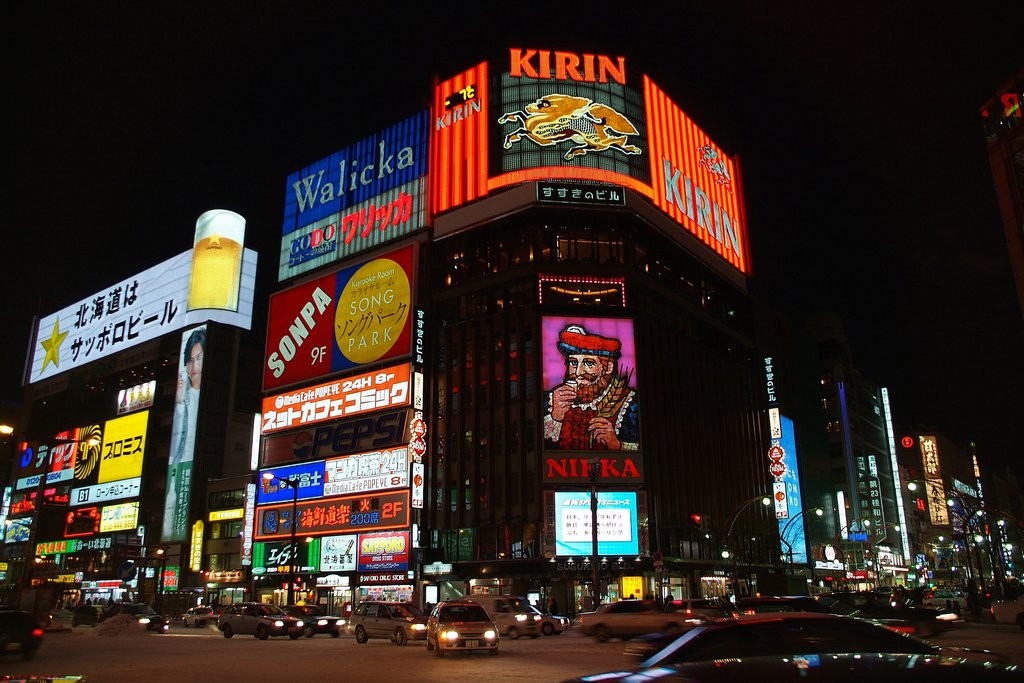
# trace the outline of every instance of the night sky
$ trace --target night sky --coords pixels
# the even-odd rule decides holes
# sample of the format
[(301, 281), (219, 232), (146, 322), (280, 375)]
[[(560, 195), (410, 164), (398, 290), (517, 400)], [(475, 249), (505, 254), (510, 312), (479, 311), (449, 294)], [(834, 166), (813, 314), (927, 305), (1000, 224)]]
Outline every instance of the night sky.
[(147, 7), (115, 2), (4, 7), (5, 119), (4, 265), (8, 299), (0, 397), (17, 399), (33, 314), (47, 314), (189, 248), (197, 215), (210, 208), (231, 208), (248, 218), (247, 245), (261, 252), (259, 307), (274, 288), (286, 175), (425, 107), (433, 83), (486, 59), (505, 59), (509, 46), (625, 55), (629, 73), (647, 72), (724, 150), (742, 161), (754, 271), (749, 290), (772, 307), (795, 311), (834, 310), (843, 316), (858, 370), (890, 390), (897, 423), (932, 427), (961, 443), (976, 440), (983, 466), (1010, 464), (1024, 477), (1019, 387), (1024, 379), (1024, 329), (1013, 286), (977, 109), (1024, 64), (1024, 2), (971, 2), (959, 13), (926, 3), (857, 3), (832, 10), (831, 3), (727, 3), (504, 3), (500, 12), (459, 16), (471, 3), (436, 3), (412, 12), (393, 3), (263, 2)]

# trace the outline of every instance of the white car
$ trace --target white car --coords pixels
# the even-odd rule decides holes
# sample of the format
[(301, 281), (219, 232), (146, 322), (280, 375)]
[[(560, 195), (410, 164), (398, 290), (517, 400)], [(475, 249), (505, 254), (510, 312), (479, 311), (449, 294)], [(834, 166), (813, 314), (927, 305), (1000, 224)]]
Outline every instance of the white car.
[(965, 595), (962, 591), (956, 590), (938, 588), (927, 592), (922, 601), (924, 606), (952, 612), (964, 612), (967, 608), (967, 600)]
[(990, 610), (994, 620), (997, 623), (1016, 624), (1024, 630), (1024, 596), (1012, 601), (998, 601), (991, 604)]

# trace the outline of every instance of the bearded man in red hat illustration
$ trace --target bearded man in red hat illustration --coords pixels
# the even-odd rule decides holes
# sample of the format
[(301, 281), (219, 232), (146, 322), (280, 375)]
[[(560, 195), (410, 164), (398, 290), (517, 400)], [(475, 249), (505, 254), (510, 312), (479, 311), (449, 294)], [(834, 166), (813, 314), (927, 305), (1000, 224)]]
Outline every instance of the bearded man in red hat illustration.
[(560, 332), (557, 347), (564, 357), (566, 370), (564, 381), (548, 393), (544, 424), (545, 446), (550, 449), (571, 450), (637, 450), (639, 441), (638, 409), (635, 390), (629, 386), (631, 372), (621, 373), (618, 368), (618, 360), (622, 353), (620, 340), (589, 333), (582, 325), (569, 324)]

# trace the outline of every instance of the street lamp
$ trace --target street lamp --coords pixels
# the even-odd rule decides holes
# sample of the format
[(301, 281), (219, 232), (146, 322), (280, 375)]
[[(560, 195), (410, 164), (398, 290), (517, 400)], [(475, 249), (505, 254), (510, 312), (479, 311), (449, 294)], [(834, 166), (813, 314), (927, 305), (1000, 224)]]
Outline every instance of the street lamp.
[(733, 528), (740, 514), (748, 507), (759, 502), (766, 507), (772, 505), (772, 500), (768, 495), (760, 494), (742, 502), (731, 512), (726, 521), (726, 531), (725, 538), (733, 543), (732, 552), (727, 548), (723, 550), (721, 554), (724, 559), (732, 558), (733, 580), (733, 588), (735, 593), (738, 593), (738, 562), (735, 539), (733, 536)]
[(262, 476), (265, 481), (270, 482), (277, 480), (280, 484), (292, 490), (293, 497), (291, 521), (290, 562), (290, 575), (287, 594), (287, 604), (290, 605), (294, 604), (294, 588), (296, 580), (295, 564), (297, 560), (297, 547), (296, 542), (297, 522), (298, 478), (283, 479), (270, 472), (265, 472)]
[(786, 538), (788, 531), (795, 521), (808, 512), (813, 512), (817, 517), (822, 517), (824, 513), (823, 508), (818, 507), (802, 509), (798, 512), (786, 522), (780, 533), (780, 541), (786, 545), (788, 562), (787, 573), (792, 570), (793, 560), (793, 553), (792, 544)]

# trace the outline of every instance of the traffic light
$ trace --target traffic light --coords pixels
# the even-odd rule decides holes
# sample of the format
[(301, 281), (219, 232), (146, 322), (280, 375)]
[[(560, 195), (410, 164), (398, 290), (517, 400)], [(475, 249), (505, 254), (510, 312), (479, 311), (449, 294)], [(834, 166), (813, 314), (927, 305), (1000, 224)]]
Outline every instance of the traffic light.
[(693, 513), (690, 517), (694, 526), (699, 529), (703, 529), (703, 516), (698, 513)]

